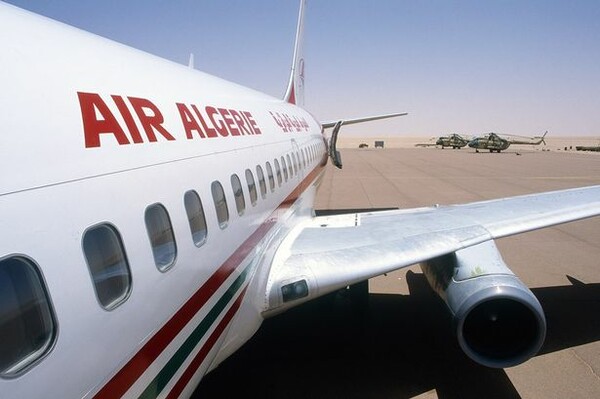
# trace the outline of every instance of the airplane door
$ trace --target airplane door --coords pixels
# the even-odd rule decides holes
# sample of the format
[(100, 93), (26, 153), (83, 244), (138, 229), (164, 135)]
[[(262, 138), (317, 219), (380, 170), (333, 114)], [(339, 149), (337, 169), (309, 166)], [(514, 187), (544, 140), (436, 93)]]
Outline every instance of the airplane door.
[(292, 153), (292, 162), (294, 166), (294, 176), (298, 182), (303, 181), (305, 173), (305, 169), (303, 161), (303, 156), (298, 144), (295, 139), (291, 139)]

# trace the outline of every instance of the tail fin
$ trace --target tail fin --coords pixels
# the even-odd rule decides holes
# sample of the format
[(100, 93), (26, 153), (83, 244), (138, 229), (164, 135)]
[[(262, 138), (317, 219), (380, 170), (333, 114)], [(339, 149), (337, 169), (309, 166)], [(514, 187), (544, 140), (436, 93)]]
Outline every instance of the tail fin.
[(545, 137), (548, 132), (549, 131), (545, 131), (545, 133), (540, 138), (538, 135), (538, 139), (537, 144), (544, 143), (542, 144), (546, 145), (545, 138)]
[(284, 97), (284, 101), (300, 106), (304, 105), (304, 69), (303, 46), (303, 39), (304, 17), (306, 4), (306, 0), (301, 0), (295, 41), (295, 45), (293, 59), (290, 76), (286, 92)]
[(545, 131), (545, 132), (542, 137), (541, 140), (542, 141), (545, 146), (546, 144), (546, 143), (544, 139), (546, 135), (548, 132), (549, 131)]

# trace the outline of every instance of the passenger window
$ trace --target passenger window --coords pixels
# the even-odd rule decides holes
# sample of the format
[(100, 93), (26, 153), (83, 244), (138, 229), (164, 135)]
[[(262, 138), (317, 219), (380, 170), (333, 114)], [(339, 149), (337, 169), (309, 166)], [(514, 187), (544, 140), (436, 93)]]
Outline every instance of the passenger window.
[(207, 229), (205, 217), (201, 201), (196, 191), (190, 190), (184, 194), (184, 203), (194, 244), (199, 247), (205, 243), (207, 235)]
[(12, 377), (24, 370), (47, 353), (51, 348), (56, 335), (56, 325), (53, 313), (42, 278), (36, 265), (28, 259), (20, 256), (15, 256), (0, 261), (0, 377)]
[(299, 170), (298, 161), (298, 157), (297, 159), (296, 153), (292, 153), (293, 164), (294, 174), (298, 174)]
[(172, 227), (167, 211), (161, 204), (154, 204), (147, 208), (145, 214), (145, 221), (148, 235), (151, 245), (156, 266), (159, 270), (164, 272), (174, 264), (177, 250)]
[(244, 197), (241, 183), (239, 178), (236, 174), (232, 174), (230, 179), (232, 188), (234, 195), (236, 206), (237, 211), (240, 216), (244, 214), (245, 208), (245, 201)]
[(111, 310), (115, 308), (125, 301), (131, 289), (131, 276), (128, 263), (120, 235), (115, 228), (107, 224), (102, 224), (91, 228), (85, 232), (83, 239), (83, 246), (84, 252), (92, 278), (97, 298), (102, 307), (107, 310)]
[(294, 174), (293, 171), (291, 159), (289, 154), (286, 155), (287, 161), (288, 169), (290, 177), (291, 178), (292, 178)]
[(249, 192), (250, 194), (251, 203), (254, 207), (255, 206), (257, 201), (257, 193), (255, 181), (252, 173), (250, 169), (246, 169), (245, 174)]
[(266, 185), (263, 171), (260, 165), (257, 165), (256, 169), (261, 193), (261, 196), (263, 199), (266, 198), (266, 194), (267, 190), (266, 189)]
[(286, 162), (284, 157), (282, 155), (281, 158), (281, 162), (284, 178), (287, 183), (288, 180), (288, 172)]
[(282, 178), (280, 165), (277, 159), (274, 159), (274, 162), (277, 179), (278, 186), (281, 187), (282, 182)]
[(224, 191), (222, 185), (218, 181), (214, 181), (211, 185), (211, 190), (215, 207), (218, 222), (221, 229), (223, 229), (227, 226), (229, 218), (229, 214), (228, 210)]
[(269, 183), (269, 185), (271, 192), (274, 192), (275, 184), (273, 172), (271, 165), (269, 162), (266, 162), (266, 166)]

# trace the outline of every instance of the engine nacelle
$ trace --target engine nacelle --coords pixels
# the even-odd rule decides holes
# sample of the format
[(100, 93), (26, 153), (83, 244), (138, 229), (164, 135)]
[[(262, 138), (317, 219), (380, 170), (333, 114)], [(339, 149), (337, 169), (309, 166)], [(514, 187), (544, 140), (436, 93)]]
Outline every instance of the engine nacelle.
[(421, 267), (431, 286), (445, 301), (454, 316), (457, 337), (462, 350), (473, 360), (488, 367), (501, 368), (515, 366), (527, 360), (536, 354), (543, 344), (546, 332), (546, 322), (542, 307), (536, 297), (514, 274), (506, 265), (493, 241), (489, 241), (421, 263)]

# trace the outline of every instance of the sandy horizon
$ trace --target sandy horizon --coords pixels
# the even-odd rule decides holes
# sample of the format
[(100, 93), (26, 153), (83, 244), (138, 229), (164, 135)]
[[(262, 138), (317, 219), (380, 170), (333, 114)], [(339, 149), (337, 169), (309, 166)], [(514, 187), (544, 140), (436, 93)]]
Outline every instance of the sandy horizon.
[[(435, 144), (436, 137), (429, 136), (391, 137), (382, 136), (380, 137), (358, 137), (350, 136), (344, 137), (342, 132), (339, 137), (338, 142), (338, 148), (358, 148), (360, 144), (367, 144), (369, 149), (374, 147), (374, 142), (383, 140), (385, 148), (414, 148), (416, 144)], [(565, 148), (575, 150), (576, 146), (600, 146), (600, 136), (585, 136), (563, 137), (557, 137), (547, 136), (545, 140), (547, 144), (545, 146), (542, 144), (536, 146), (514, 145), (515, 148), (528, 149), (526, 148), (540, 150), (544, 149), (553, 150), (564, 150)]]

